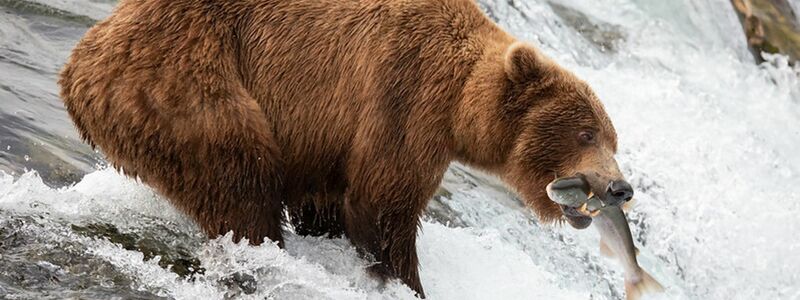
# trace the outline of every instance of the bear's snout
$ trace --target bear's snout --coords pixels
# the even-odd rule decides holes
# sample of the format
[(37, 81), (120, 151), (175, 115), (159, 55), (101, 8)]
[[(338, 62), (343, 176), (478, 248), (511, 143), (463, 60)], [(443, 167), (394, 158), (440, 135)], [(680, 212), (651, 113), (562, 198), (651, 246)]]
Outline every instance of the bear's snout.
[(613, 180), (608, 184), (605, 198), (608, 205), (619, 206), (632, 199), (633, 194), (633, 190), (631, 186), (627, 181), (623, 180)]

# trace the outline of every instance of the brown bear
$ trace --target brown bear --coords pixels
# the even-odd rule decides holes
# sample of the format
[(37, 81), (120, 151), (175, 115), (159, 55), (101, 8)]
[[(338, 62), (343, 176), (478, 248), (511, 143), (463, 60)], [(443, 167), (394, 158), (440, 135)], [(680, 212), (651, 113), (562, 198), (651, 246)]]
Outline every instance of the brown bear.
[(233, 231), (235, 239), (245, 238), (257, 245), (266, 237), (282, 246), (283, 209), (298, 234), (345, 236), (361, 251), (378, 261), (369, 271), (385, 278), (398, 278), (424, 297), (419, 277), (415, 243), (420, 217), (451, 161), (457, 161), (496, 174), (516, 189), (543, 221), (567, 220), (576, 227), (586, 227), (591, 219), (549, 201), (544, 186), (557, 176), (584, 175), (597, 195), (622, 201), (630, 198), (630, 186), (624, 183), (613, 156), (616, 150), (616, 134), (600, 102), (587, 85), (530, 46), (516, 40), (487, 18), (472, 0), (296, 0), (122, 0), (111, 16), (90, 29), (74, 50), (60, 77), (61, 97), (84, 140), (101, 148), (115, 167), (153, 187), (198, 223), (211, 237)]

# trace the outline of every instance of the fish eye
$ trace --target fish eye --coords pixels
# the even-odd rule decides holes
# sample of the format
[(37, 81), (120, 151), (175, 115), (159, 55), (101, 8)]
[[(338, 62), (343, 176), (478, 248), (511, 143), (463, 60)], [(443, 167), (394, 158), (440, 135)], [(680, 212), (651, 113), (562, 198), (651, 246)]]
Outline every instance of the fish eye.
[(595, 142), (595, 136), (594, 132), (587, 130), (579, 132), (578, 137), (579, 141), (583, 144), (594, 144)]

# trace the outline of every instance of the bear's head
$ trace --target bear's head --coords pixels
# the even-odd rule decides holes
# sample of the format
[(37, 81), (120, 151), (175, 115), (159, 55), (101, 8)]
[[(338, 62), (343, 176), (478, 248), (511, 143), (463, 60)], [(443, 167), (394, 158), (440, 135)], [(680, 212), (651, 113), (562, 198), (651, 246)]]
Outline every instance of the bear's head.
[[(578, 213), (574, 208), (563, 207), (551, 201), (547, 196), (545, 189), (547, 184), (556, 178), (577, 176), (585, 179), (592, 192), (608, 204), (619, 205), (631, 199), (633, 191), (622, 175), (614, 158), (617, 148), (617, 138), (615, 130), (601, 103), (588, 85), (543, 55), (532, 46), (517, 42), (506, 48), (500, 60), (494, 62), (497, 70), (493, 86), (497, 88), (490, 110), (495, 117), (492, 126), (503, 130), (488, 130), (482, 141), (497, 140), (495, 149), (504, 154), (502, 159), (494, 170), (521, 195), (543, 221), (561, 220), (562, 214), (575, 228), (585, 228), (592, 222), (590, 218)], [(497, 64), (502, 62), (502, 72)], [(492, 131), (495, 137), (489, 136)]]

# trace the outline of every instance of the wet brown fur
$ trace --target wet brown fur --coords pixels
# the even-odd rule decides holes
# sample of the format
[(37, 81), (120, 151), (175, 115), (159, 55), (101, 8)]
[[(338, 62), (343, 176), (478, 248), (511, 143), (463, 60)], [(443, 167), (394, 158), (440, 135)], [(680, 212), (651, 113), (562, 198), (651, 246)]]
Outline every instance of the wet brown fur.
[(422, 295), (415, 244), (420, 216), (451, 161), (456, 160), (497, 174), (514, 186), (545, 222), (561, 219), (560, 208), (546, 198), (543, 187), (557, 173), (573, 173), (592, 151), (574, 142), (577, 129), (598, 129), (604, 149), (617, 147), (613, 127), (588, 86), (529, 46), (518, 42), (491, 22), (471, 0), (346, 1), (342, 0), (245, 0), (241, 1), (161, 0), (142, 1), (122, 0), (112, 15), (92, 28), (75, 49), (61, 75), (62, 99), (85, 141), (101, 148), (114, 166), (152, 186), (190, 216), (212, 237), (232, 230), (236, 239), (245, 238), (257, 245), (266, 237), (282, 245), (281, 226), (284, 207), (298, 234), (345, 234), (357, 247), (380, 262), (370, 270), (379, 275), (399, 278)]

